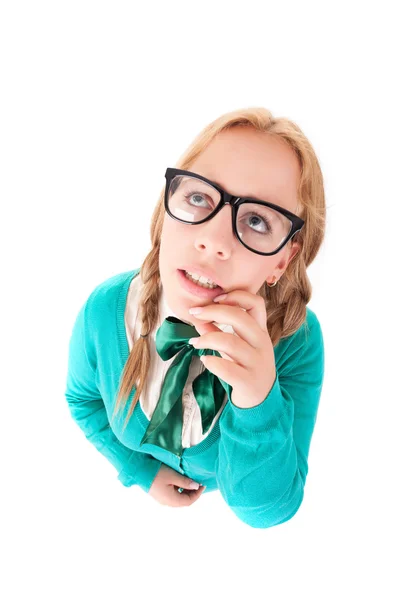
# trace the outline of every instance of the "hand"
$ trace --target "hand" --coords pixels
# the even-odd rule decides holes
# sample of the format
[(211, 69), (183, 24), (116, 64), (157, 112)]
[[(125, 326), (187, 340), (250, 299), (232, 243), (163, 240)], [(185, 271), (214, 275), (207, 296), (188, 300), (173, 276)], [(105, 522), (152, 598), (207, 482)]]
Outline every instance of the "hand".
[[(194, 503), (202, 494), (206, 486), (200, 486), (198, 490), (193, 490), (189, 489), (189, 485), (192, 480), (178, 473), (169, 466), (162, 464), (148, 492), (151, 496), (161, 504), (176, 507), (188, 506)], [(178, 492), (178, 488), (185, 488), (186, 491)]]
[[(276, 378), (275, 359), (273, 345), (267, 329), (267, 317), (264, 298), (244, 290), (234, 290), (227, 293), (220, 304), (216, 301), (209, 305), (201, 306), (201, 312), (192, 317), (196, 330), (202, 335), (191, 339), (198, 343), (192, 344), (196, 349), (203, 348), (215, 350), (221, 354), (222, 358), (208, 355), (204, 357), (203, 362), (206, 368), (233, 387), (231, 397), (233, 404), (242, 408), (250, 408), (263, 402), (272, 388)], [(211, 324), (213, 322), (229, 324), (234, 328), (236, 335), (223, 332), (216, 326)], [(198, 323), (197, 318), (205, 322)]]

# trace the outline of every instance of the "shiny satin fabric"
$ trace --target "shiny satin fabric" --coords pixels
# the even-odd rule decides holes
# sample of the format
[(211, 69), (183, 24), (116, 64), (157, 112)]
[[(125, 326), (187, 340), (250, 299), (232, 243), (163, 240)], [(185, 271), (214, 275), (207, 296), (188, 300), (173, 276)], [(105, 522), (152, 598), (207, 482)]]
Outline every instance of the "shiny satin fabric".
[[(140, 444), (148, 443), (156, 445), (180, 457), (183, 453), (182, 440), (183, 410), (182, 394), (186, 383), (193, 354), (221, 356), (219, 352), (209, 349), (197, 349), (187, 342), (191, 337), (200, 337), (195, 327), (186, 323), (175, 317), (169, 316), (164, 321), (157, 331), (155, 340), (157, 352), (164, 361), (169, 359), (176, 355), (167, 372), (164, 379), (159, 400)], [(225, 391), (229, 392), (229, 385), (221, 380), (206, 369), (193, 380), (193, 392), (201, 412), (203, 434), (207, 432), (223, 403)]]

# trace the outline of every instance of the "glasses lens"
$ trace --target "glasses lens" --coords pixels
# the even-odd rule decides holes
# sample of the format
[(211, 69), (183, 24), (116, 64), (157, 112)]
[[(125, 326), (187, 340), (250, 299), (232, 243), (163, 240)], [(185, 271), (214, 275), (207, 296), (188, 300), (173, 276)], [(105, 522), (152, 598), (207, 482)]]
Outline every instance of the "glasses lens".
[(221, 197), (219, 192), (208, 184), (199, 179), (194, 177), (178, 175), (174, 177), (171, 181), (168, 193), (168, 205), (169, 209), (174, 216), (183, 221), (190, 223), (195, 223), (207, 218), (213, 212), (220, 201)]
[(279, 212), (267, 206), (255, 203), (246, 203), (239, 206), (236, 223), (238, 233), (241, 240), (249, 247), (260, 252), (270, 253), (276, 250), (287, 237), (291, 230), (292, 224), (289, 219)]
[[(236, 224), (240, 239), (250, 248), (257, 251), (267, 253), (275, 251), (288, 235), (291, 229), (291, 221), (274, 209), (255, 203), (245, 203), (239, 207)], [(207, 218), (215, 209), (221, 199), (221, 194), (213, 187), (198, 178), (184, 175), (177, 175), (172, 179), (169, 187), (167, 199), (170, 212), (181, 221), (189, 223), (197, 223)]]

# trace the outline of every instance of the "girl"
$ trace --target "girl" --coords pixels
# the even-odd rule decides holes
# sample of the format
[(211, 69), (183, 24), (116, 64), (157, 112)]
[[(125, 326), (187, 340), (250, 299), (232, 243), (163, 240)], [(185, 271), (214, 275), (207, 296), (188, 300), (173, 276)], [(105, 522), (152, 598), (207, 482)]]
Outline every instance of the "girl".
[(96, 287), (78, 313), (70, 340), (66, 396), (72, 416), (90, 441), (118, 470), (118, 478), (124, 486), (138, 485), (158, 502), (174, 507), (191, 505), (204, 493), (219, 489), (227, 504), (240, 520), (255, 528), (267, 528), (292, 519), (302, 503), (308, 469), (308, 457), (324, 376), (324, 345), (320, 324), (314, 312), (307, 307), (312, 292), (306, 269), (313, 262), (324, 238), (326, 212), (322, 172), (313, 148), (298, 126), (286, 118), (276, 118), (265, 108), (249, 108), (222, 115), (203, 130), (174, 167), (166, 169), (166, 181), (150, 223), (152, 248), (140, 268), (113, 276)]

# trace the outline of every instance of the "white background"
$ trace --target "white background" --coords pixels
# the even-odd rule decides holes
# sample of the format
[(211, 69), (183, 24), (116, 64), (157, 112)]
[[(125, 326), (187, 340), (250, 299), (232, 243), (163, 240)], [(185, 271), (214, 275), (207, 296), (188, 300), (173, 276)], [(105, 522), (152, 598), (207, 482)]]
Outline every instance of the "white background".
[[(380, 597), (389, 600), (399, 597), (398, 567), (399, 387), (399, 300), (394, 291), (399, 271), (399, 164), (398, 23), (395, 18), (395, 2), (186, 2), (151, 3), (84, 1), (22, 2), (2, 1), (0, 11), (0, 117), (2, 426), (1, 433), (2, 598), (112, 599), (139, 598), (271, 598), (275, 600)], [(321, 162), (326, 187), (327, 235), (320, 253), (308, 270), (314, 291), (309, 307), (316, 312), (323, 329), (326, 355), (325, 380), (309, 458), (309, 471), (303, 503), (293, 520), (266, 530), (250, 528), (239, 520), (215, 491), (186, 509), (163, 507), (137, 487), (123, 488), (113, 467), (85, 438), (71, 418), (64, 395), (69, 335), (78, 309), (96, 285), (115, 274), (139, 267), (150, 248), (150, 217), (164, 181), (165, 168), (174, 164), (199, 131), (223, 112), (248, 106), (263, 106), (295, 121), (309, 138)]]

